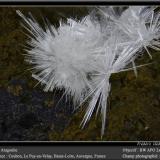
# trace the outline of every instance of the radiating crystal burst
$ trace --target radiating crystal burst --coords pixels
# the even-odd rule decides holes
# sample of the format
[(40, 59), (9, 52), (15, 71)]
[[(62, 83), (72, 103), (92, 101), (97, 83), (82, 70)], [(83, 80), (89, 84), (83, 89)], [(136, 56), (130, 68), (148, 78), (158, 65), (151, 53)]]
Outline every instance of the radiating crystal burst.
[[(143, 49), (147, 51), (148, 55), (152, 58), (148, 48), (159, 50), (160, 44), (159, 40), (160, 36), (160, 13), (156, 11), (156, 7), (138, 6), (132, 6), (125, 9), (118, 7), (100, 7), (87, 15), (83, 19), (78, 21), (73, 19), (69, 19), (65, 22), (60, 21), (58, 29), (49, 23), (44, 29), (37, 22), (32, 16), (26, 17), (19, 11), (17, 11), (18, 15), (26, 22), (22, 25), (30, 32), (30, 38), (27, 44), (31, 47), (25, 51), (27, 51), (26, 60), (33, 65), (33, 72), (32, 76), (38, 80), (41, 83), (45, 84), (44, 91), (52, 91), (55, 89), (64, 89), (66, 95), (70, 95), (73, 99), (74, 103), (77, 107), (87, 100), (90, 100), (84, 117), (81, 123), (83, 127), (90, 119), (96, 108), (98, 113), (100, 110), (102, 121), (102, 127), (101, 134), (104, 135), (107, 106), (107, 100), (111, 88), (110, 77), (113, 73), (117, 73), (123, 71), (133, 70), (137, 76), (137, 72), (136, 68), (142, 66), (136, 66), (135, 61), (139, 53), (143, 51)], [(93, 16), (93, 12), (98, 13), (101, 18), (95, 20)], [(117, 8), (119, 8), (119, 12), (117, 12)], [(132, 67), (128, 66), (132, 63)]]

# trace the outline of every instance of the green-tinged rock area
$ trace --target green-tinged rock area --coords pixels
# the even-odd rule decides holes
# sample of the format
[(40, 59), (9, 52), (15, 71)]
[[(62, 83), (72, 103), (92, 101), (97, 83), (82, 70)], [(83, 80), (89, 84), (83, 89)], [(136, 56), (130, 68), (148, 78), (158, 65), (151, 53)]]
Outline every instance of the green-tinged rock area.
[(0, 81), (0, 140), (7, 140), (12, 141), (16, 140), (59, 141), (76, 141), (80, 140), (87, 141), (126, 141), (149, 140), (160, 140), (160, 56), (160, 52), (151, 51), (154, 59), (150, 60), (149, 56), (145, 53), (137, 59), (136, 64), (152, 63), (148, 65), (137, 69), (139, 74), (136, 78), (133, 71), (129, 71), (116, 74), (113, 74), (110, 80), (111, 84), (111, 90), (108, 102), (108, 107), (106, 128), (104, 136), (101, 138), (101, 117), (94, 115), (86, 126), (82, 130), (80, 124), (85, 112), (86, 104), (74, 113), (72, 102), (68, 103), (65, 103), (65, 99), (59, 100), (63, 94), (62, 91), (48, 92), (49, 93), (43, 91), (43, 86), (39, 85), (35, 87), (38, 82), (32, 78), (32, 74), (30, 70), (27, 70), (32, 67), (24, 61), (25, 54), (24, 47), (28, 38), (25, 33), (27, 33), (25, 29), (20, 24), (23, 20), (16, 14), (16, 10), (20, 10), (26, 16), (30, 11), (43, 27), (43, 17), (48, 19), (51, 23), (58, 27), (59, 23), (59, 20), (73, 17), (79, 19), (87, 14), (91, 8), (76, 6), (78, 7), (43, 7), (39, 8), (35, 7), (25, 7), (21, 8), (11, 7), (0, 7), (0, 14)]

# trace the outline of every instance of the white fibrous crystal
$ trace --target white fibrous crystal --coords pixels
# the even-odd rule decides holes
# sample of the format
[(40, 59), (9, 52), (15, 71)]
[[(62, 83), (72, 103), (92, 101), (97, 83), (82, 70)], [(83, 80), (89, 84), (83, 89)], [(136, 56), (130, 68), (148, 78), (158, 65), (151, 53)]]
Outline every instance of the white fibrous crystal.
[(80, 22), (76, 21), (72, 19), (67, 19), (67, 23), (60, 22), (60, 26), (56, 29), (53, 25), (48, 26), (46, 25), (44, 30), (34, 19), (24, 17), (18, 10), (17, 12), (25, 21), (27, 25), (27, 30), (29, 30), (33, 37), (28, 42), (32, 49), (27, 50), (28, 54), (27, 53), (26, 60), (30, 63), (34, 65), (33, 76), (35, 78), (40, 82), (45, 84), (44, 91), (53, 91), (54, 88), (62, 89), (66, 89), (66, 94), (73, 96), (74, 100), (78, 102), (82, 99), (86, 91), (90, 86), (87, 79), (87, 73), (93, 72), (95, 63), (95, 59), (94, 55), (101, 49), (101, 45), (100, 41), (101, 37), (100, 26), (92, 23), (89, 16), (84, 17)]
[[(38, 80), (41, 83), (45, 84), (44, 91), (52, 91), (55, 89), (64, 89), (65, 94), (72, 97), (75, 105), (78, 107), (83, 103), (88, 100), (89, 104), (88, 105), (82, 123), (83, 128), (90, 119), (96, 108), (96, 113), (101, 112), (102, 126), (101, 134), (104, 135), (107, 106), (107, 100), (111, 88), (110, 77), (113, 73), (117, 73), (122, 71), (133, 70), (137, 76), (136, 68), (142, 66), (136, 66), (135, 61), (140, 52), (146, 51), (151, 59), (152, 57), (149, 48), (159, 50), (160, 44), (159, 40), (160, 36), (160, 23), (159, 19), (160, 15), (158, 11), (156, 11), (156, 7), (138, 6), (132, 6), (127, 8), (119, 7), (99, 7), (81, 20), (68, 19), (64, 22), (60, 21), (58, 29), (51, 24), (45, 25), (44, 30), (33, 17), (25, 17), (20, 11), (16, 11), (24, 20), (26, 22), (24, 26), (31, 34), (28, 44), (30, 47), (27, 51), (26, 60), (33, 65), (33, 72), (32, 76)], [(99, 14), (99, 19), (95, 19), (94, 15)], [(131, 63), (132, 67), (129, 67)]]

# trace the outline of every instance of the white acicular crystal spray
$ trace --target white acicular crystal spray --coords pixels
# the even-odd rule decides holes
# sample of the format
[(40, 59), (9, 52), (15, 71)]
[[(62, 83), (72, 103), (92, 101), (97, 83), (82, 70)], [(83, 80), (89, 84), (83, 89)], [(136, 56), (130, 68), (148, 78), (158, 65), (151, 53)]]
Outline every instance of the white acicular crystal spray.
[(99, 25), (94, 25), (91, 21), (89, 16), (84, 17), (80, 22), (76, 21), (72, 19), (67, 19), (67, 22), (65, 23), (60, 22), (60, 26), (57, 29), (53, 26), (49, 24), (49, 26), (46, 25), (44, 30), (34, 19), (25, 17), (20, 11), (16, 12), (24, 19), (26, 23), (25, 27), (31, 33), (32, 37), (28, 42), (31, 47), (27, 52), (26, 58), (28, 62), (34, 65), (33, 76), (35, 78), (41, 83), (45, 84), (44, 91), (53, 91), (54, 88), (65, 89), (66, 94), (71, 95), (74, 99), (75, 102), (79, 102), (83, 97), (90, 85), (88, 82), (87, 74), (94, 71), (93, 67), (95, 64), (94, 58), (91, 57), (101, 48), (100, 45), (101, 34)]
[[(46, 25), (44, 30), (33, 17), (26, 17), (19, 11), (16, 12), (23, 18), (26, 23), (24, 26), (31, 34), (30, 39), (28, 43), (31, 49), (27, 49), (26, 60), (33, 65), (33, 77), (37, 79), (41, 83), (45, 84), (44, 91), (53, 91), (55, 88), (60, 89), (64, 89), (65, 94), (71, 96), (77, 107), (87, 100), (90, 99), (85, 115), (82, 121), (82, 125), (83, 127), (90, 119), (96, 107), (97, 109), (97, 114), (100, 110), (102, 121), (102, 127), (101, 134), (104, 135), (107, 106), (107, 100), (111, 88), (110, 79), (111, 74), (129, 70), (133, 70), (137, 76), (136, 68), (142, 66), (136, 66), (135, 61), (139, 53), (143, 51), (142, 49), (146, 50), (151, 59), (152, 57), (148, 48), (159, 50), (160, 44), (159, 40), (160, 36), (160, 22), (159, 20), (160, 14), (155, 11), (155, 7), (139, 6), (131, 6), (124, 10), (121, 6), (120, 8), (120, 12), (116, 12), (115, 7), (100, 7), (96, 12), (100, 13), (100, 20), (96, 20), (92, 17), (93, 12), (79, 21), (72, 19), (68, 19), (65, 23), (61, 21), (59, 27), (57, 28), (50, 24)], [(132, 69), (128, 66), (132, 64)]]

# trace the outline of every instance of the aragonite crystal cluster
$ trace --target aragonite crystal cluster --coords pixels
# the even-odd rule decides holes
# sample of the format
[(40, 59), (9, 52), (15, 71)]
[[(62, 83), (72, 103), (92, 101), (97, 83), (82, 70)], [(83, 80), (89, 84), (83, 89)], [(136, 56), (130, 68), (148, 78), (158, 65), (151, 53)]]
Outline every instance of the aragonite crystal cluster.
[[(144, 64), (138, 66), (135, 64), (135, 60), (142, 52), (146, 51), (150, 58), (153, 58), (150, 52), (150, 48), (159, 51), (160, 44), (159, 40), (160, 36), (160, 23), (159, 19), (160, 15), (156, 7), (140, 6), (130, 6), (125, 9), (122, 9), (121, 12), (117, 12), (117, 9), (122, 7), (97, 7), (97, 9), (91, 12), (80, 20), (68, 18), (66, 22), (60, 21), (58, 29), (49, 23), (43, 28), (32, 16), (28, 17), (24, 16), (20, 11), (17, 11), (18, 15), (24, 19), (23, 27), (30, 33), (30, 38), (27, 44), (31, 47), (26, 50), (26, 61), (33, 65), (33, 69), (32, 76), (45, 86), (44, 91), (52, 91), (55, 89), (65, 89), (64, 93), (67, 97), (72, 99), (76, 108), (77, 108), (83, 103), (88, 100), (88, 104), (82, 123), (82, 127), (89, 121), (94, 111), (101, 113), (102, 125), (101, 133), (103, 136), (105, 127), (107, 104), (107, 100), (111, 88), (110, 79), (112, 73), (116, 73), (133, 69), (137, 77), (137, 72), (136, 68), (146, 65)], [(95, 19), (94, 14), (95, 16), (98, 12), (99, 18)]]

